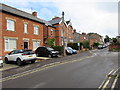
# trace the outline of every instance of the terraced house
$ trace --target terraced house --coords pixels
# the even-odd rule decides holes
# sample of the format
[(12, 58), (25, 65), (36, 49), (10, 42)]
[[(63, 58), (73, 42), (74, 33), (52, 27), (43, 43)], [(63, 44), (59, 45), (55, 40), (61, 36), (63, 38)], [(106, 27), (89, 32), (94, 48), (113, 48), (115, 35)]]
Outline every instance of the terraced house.
[(11, 51), (15, 49), (30, 49), (35, 50), (37, 47), (42, 46), (47, 46), (47, 42), (49, 39), (53, 39), (55, 40), (54, 45), (58, 46), (62, 46), (63, 44), (63, 28), (64, 30), (64, 40), (66, 45), (66, 47), (68, 43), (73, 42), (73, 28), (71, 22), (72, 21), (64, 21), (64, 25), (63, 27), (62, 18), (60, 17), (54, 17), (52, 20), (48, 21), (38, 18), (37, 13), (38, 12), (32, 12), (32, 14), (22, 11), (7, 5), (0, 3), (0, 21), (2, 22), (0, 26), (0, 36), (1, 34), (0, 43), (0, 48), (1, 54), (0, 56), (3, 56)]
[(4, 56), (7, 53), (14, 49), (31, 49), (35, 50), (38, 46), (43, 46), (43, 28), (45, 24), (44, 20), (41, 19), (37, 17), (37, 12), (34, 12), (31, 14), (25, 12), (12, 7), (8, 6), (4, 4), (0, 4), (1, 9), (0, 10), (0, 20), (2, 23), (0, 27), (1, 35), (0, 45), (1, 51), (0, 56)]

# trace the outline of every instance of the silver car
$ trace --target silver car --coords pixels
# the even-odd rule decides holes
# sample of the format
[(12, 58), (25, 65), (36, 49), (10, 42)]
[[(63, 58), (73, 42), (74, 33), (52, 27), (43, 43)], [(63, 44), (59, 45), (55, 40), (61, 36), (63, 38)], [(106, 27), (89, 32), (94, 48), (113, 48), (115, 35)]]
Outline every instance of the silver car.
[(23, 63), (28, 62), (34, 63), (36, 59), (36, 54), (33, 54), (35, 53), (31, 50), (14, 50), (12, 51), (6, 55), (4, 59), (6, 64), (10, 62), (10, 61), (14, 61), (18, 64), (17, 65), (21, 66)]

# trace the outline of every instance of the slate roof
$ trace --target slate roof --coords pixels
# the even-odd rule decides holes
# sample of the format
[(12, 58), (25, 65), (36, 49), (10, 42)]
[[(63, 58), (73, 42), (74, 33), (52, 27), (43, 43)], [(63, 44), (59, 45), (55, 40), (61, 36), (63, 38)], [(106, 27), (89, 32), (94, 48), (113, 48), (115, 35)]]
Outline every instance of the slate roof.
[(35, 21), (39, 22), (44, 24), (45, 22), (45, 21), (37, 17), (32, 15), (32, 14), (22, 11), (12, 7), (8, 6), (4, 4), (0, 3), (0, 11), (5, 12), (16, 15), (21, 17)]
[(49, 21), (52, 25), (57, 24), (62, 20), (62, 18), (58, 18), (58, 19), (51, 20)]

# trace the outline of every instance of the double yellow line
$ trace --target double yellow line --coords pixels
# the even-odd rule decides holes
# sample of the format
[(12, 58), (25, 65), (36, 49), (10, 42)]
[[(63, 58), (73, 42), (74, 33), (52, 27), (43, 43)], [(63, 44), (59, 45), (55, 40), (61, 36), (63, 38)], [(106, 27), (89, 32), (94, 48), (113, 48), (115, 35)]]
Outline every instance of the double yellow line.
[(111, 78), (112, 74), (114, 76), (116, 72), (117, 72), (119, 68), (116, 70), (114, 70), (114, 69), (109, 72), (107, 76), (106, 74), (106, 77), (102, 83), (99, 87), (98, 90), (105, 90), (103, 89), (107, 88), (107, 86), (109, 83), (112, 77)]

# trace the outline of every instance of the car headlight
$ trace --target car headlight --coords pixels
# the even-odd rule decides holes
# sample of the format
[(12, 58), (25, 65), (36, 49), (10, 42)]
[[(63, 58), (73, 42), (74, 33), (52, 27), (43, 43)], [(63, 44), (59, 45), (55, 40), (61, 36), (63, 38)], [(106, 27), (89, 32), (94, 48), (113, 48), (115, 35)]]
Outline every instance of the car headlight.
[(57, 53), (54, 51), (52, 51), (52, 53)]

